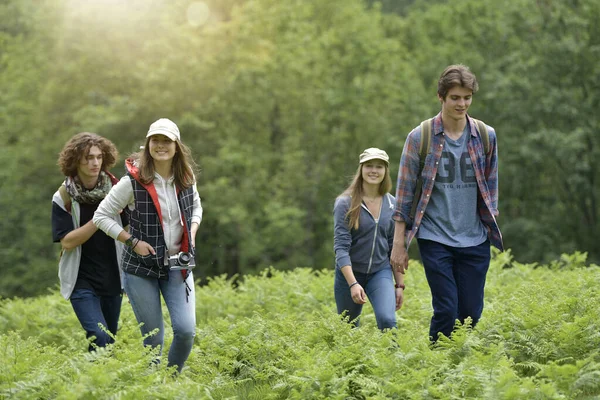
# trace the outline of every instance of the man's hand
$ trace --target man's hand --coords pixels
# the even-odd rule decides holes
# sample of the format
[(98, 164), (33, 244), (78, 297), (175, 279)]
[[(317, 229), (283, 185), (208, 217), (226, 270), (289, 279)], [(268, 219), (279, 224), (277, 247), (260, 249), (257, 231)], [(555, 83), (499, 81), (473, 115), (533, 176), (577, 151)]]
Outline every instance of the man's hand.
[(406, 226), (405, 222), (401, 221), (395, 221), (395, 229), (392, 250), (390, 258), (390, 262), (393, 269), (403, 274), (408, 268), (408, 257), (407, 250), (405, 246), (405, 232)]
[(409, 261), (407, 250), (402, 246), (393, 246), (390, 259), (391, 266), (397, 271), (404, 274), (408, 268), (408, 259)]

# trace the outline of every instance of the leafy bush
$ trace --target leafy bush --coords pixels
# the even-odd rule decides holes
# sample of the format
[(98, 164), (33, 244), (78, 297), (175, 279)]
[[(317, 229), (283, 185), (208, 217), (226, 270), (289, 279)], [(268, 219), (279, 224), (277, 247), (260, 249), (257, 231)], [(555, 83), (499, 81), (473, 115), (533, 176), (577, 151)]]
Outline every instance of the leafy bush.
[[(378, 332), (372, 309), (366, 305), (360, 329), (352, 329), (336, 315), (333, 294), (333, 270), (298, 269), (284, 272), (269, 268), (259, 275), (238, 279), (214, 278), (196, 287), (198, 325), (194, 348), (182, 373), (178, 376), (163, 363), (157, 366), (152, 364), (153, 352), (143, 349), (138, 327), (130, 307), (125, 300), (116, 344), (92, 354), (88, 353), (85, 336), (69, 304), (54, 290), (48, 295), (30, 299), (4, 299), (0, 304), (0, 398), (123, 399), (157, 398), (254, 399), (588, 399), (600, 397), (600, 322), (599, 270), (595, 265), (580, 269), (580, 257), (564, 255), (561, 259), (567, 265), (570, 260), (578, 266), (563, 265), (559, 268), (532, 268), (504, 256), (494, 258), (488, 276), (484, 314), (477, 327), (459, 326), (451, 339), (442, 338), (437, 347), (431, 348), (426, 337), (431, 310), (429, 290), (420, 264), (412, 261), (407, 277), (406, 304), (398, 314), (399, 328), (396, 332)], [(172, 333), (167, 329), (166, 346), (172, 339)]]

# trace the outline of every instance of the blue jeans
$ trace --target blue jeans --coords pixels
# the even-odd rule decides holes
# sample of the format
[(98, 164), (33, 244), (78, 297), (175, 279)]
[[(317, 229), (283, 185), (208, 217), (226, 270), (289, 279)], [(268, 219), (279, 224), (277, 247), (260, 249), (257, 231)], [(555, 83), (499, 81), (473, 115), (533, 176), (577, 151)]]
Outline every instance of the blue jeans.
[(116, 335), (121, 308), (122, 296), (98, 296), (93, 289), (75, 289), (70, 297), (70, 301), (77, 317), (86, 333), (86, 338), (95, 337), (88, 347), (89, 352), (93, 351), (95, 347), (105, 347), (107, 344), (115, 342), (110, 335), (100, 328), (99, 323), (112, 334)]
[[(153, 347), (160, 346), (161, 354), (164, 343), (164, 327), (161, 303), (161, 293), (170, 315), (171, 323), (173, 330), (173, 340), (168, 355), (168, 366), (177, 365), (180, 372), (191, 351), (194, 339), (196, 322), (195, 309), (195, 291), (193, 275), (190, 271), (186, 281), (191, 291), (186, 295), (186, 286), (180, 271), (170, 271), (168, 280), (139, 276), (128, 273), (124, 273), (124, 283), (125, 289), (138, 323), (142, 323), (141, 332), (144, 337), (144, 345)], [(146, 335), (158, 328), (158, 333), (146, 337)]]
[[(355, 277), (364, 290), (368, 298), (372, 305), (377, 322), (378, 328), (381, 330), (392, 328), (396, 328), (396, 321), (395, 308), (396, 304), (395, 291), (391, 267), (371, 274), (367, 274), (354, 272)], [(341, 270), (337, 269), (334, 281), (334, 292), (338, 314), (342, 314), (346, 310), (350, 321), (354, 321), (355, 326), (359, 325), (359, 317), (362, 311), (363, 305), (354, 303), (349, 286)]]
[(484, 303), (484, 289), (491, 256), (489, 239), (477, 246), (461, 248), (448, 246), (434, 241), (418, 239), (418, 245), (427, 280), (431, 290), (433, 311), (429, 332), (430, 338), (433, 342), (437, 341), (439, 332), (450, 338), (457, 318), (462, 324), (468, 316), (472, 318), (472, 326), (476, 325), (482, 314)]

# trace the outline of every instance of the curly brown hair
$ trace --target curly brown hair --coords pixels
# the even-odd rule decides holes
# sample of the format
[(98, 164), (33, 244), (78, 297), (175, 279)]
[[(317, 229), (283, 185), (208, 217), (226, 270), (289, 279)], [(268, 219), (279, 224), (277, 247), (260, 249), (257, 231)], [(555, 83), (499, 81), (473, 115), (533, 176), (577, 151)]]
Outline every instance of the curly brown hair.
[(73, 136), (65, 145), (59, 154), (58, 162), (57, 163), (65, 176), (74, 177), (77, 173), (79, 163), (81, 159), (87, 156), (91, 147), (96, 145), (102, 152), (103, 160), (101, 169), (106, 172), (115, 165), (118, 158), (118, 152), (115, 145), (109, 140), (97, 134), (88, 132), (82, 132)]
[[(198, 169), (197, 165), (193, 159), (190, 148), (180, 141), (176, 140), (175, 143), (177, 149), (172, 162), (172, 170), (176, 187), (183, 190), (188, 188), (195, 184), (195, 177), (198, 173)], [(138, 152), (129, 156), (129, 158), (138, 162), (139, 174), (140, 181), (145, 184), (151, 183), (154, 179), (155, 169), (153, 159), (149, 151), (149, 145), (150, 137), (146, 137), (145, 147)]]

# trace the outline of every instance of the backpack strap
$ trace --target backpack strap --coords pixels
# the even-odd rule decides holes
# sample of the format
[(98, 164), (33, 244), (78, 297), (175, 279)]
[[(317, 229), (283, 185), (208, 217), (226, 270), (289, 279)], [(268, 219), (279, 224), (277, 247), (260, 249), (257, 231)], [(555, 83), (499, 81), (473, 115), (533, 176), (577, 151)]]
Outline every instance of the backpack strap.
[(413, 200), (410, 214), (410, 218), (414, 221), (417, 207), (420, 199), (423, 185), (422, 174), (424, 167), (426, 157), (429, 151), (432, 133), (433, 118), (421, 122), (420, 126), (421, 130), (421, 136), (419, 152), (419, 172), (417, 178), (415, 193)]
[(482, 121), (475, 119), (474, 120), (478, 128), (483, 143), (485, 155), (489, 155), (490, 150), (490, 146), (489, 133), (486, 124)]
[(64, 184), (60, 186), (58, 190), (67, 212), (71, 213), (71, 199), (67, 192), (65, 185)]
[(420, 162), (419, 177), (420, 177), (425, 164), (425, 159), (429, 151), (430, 144), (431, 140), (432, 132), (433, 119), (429, 119), (421, 122), (421, 135), (420, 150), (419, 154), (420, 158)]

